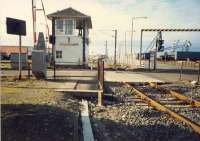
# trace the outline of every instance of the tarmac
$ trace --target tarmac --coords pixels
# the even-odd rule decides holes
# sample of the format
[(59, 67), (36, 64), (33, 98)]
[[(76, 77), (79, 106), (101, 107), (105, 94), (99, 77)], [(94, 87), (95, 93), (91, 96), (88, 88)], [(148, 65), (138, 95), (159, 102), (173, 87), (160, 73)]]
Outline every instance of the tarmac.
[[(149, 71), (146, 69), (135, 69), (137, 70), (129, 71), (105, 71), (105, 81), (114, 82), (122, 82), (124, 81), (129, 82), (175, 82), (180, 80), (180, 71), (175, 69), (159, 69), (156, 71)], [(95, 83), (97, 74), (97, 70), (75, 70), (69, 69), (71, 70), (65, 69), (67, 70), (57, 70), (56, 73), (56, 79), (62, 79), (63, 77), (67, 78), (66, 82), (73, 86), (70, 87), (74, 86), (77, 81), (79, 81), (84, 84), (85, 83)], [(197, 81), (198, 74), (198, 70), (183, 70), (182, 74), (181, 79), (185, 81), (191, 81), (195, 80)], [(16, 70), (1, 70), (1, 76), (18, 76), (18, 71)], [(47, 74), (48, 79), (53, 79), (53, 70), (49, 70), (48, 69)], [(21, 75), (27, 75), (29, 71), (23, 70)], [(66, 83), (64, 84), (66, 87)]]

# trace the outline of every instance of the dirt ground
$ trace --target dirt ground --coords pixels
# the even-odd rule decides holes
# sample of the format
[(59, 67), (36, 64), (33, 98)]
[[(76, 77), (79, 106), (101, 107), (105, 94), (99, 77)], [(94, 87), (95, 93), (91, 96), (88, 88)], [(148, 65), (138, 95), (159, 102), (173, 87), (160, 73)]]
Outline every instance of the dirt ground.
[(74, 138), (78, 138), (76, 132), (74, 132), (76, 128), (78, 120), (78, 115), (80, 107), (78, 101), (69, 96), (62, 93), (55, 92), (51, 89), (44, 89), (48, 87), (46, 81), (38, 80), (28, 80), (24, 81), (16, 81), (12, 82), (2, 81), (1, 84), (1, 131), (2, 141), (64, 141), (62, 140), (69, 141), (74, 140)]

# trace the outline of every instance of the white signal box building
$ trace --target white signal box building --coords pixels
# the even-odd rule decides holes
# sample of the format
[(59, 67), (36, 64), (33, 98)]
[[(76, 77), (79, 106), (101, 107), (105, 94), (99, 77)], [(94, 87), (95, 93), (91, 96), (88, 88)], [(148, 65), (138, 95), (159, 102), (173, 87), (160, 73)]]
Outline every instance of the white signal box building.
[(87, 66), (88, 62), (89, 48), (89, 31), (92, 27), (91, 17), (84, 14), (70, 7), (70, 8), (65, 9), (48, 15), (47, 17), (51, 20), (52, 20), (52, 35), (55, 36), (55, 45), (53, 46), (53, 50), (52, 50), (56, 65), (75, 66)]

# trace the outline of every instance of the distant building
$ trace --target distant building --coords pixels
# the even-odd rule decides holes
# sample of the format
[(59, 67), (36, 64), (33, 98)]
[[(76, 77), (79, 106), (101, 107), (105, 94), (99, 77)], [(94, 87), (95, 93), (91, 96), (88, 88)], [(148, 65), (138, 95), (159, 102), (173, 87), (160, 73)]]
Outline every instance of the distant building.
[[(3, 53), (7, 53), (5, 54), (10, 55), (12, 53), (19, 53), (19, 46), (12, 46), (4, 45), (0, 45), (0, 52)], [(28, 47), (24, 46), (22, 46), (22, 53), (27, 53), (28, 51)]]
[(64, 65), (75, 66), (79, 65), (83, 66), (87, 66), (88, 62), (89, 48), (88, 50), (89, 42), (89, 31), (92, 27), (91, 17), (80, 12), (70, 7), (70, 8), (65, 9), (48, 15), (47, 17), (51, 20), (52, 20), (52, 33), (55, 37), (55, 48), (53, 49), (53, 53), (55, 60), (56, 65)]
[[(6, 59), (10, 58), (11, 53), (19, 53), (19, 46), (14, 46), (4, 45), (0, 45), (0, 49), (1, 59)], [(23, 46), (21, 51), (23, 52), (21, 53), (28, 53), (29, 49), (29, 47), (25, 46)]]

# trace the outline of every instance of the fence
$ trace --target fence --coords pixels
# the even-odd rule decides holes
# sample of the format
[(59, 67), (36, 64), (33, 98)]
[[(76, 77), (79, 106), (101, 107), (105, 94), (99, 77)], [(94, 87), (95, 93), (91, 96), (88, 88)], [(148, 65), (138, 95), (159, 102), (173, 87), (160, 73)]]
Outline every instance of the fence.
[[(21, 61), (20, 68), (22, 69), (19, 69), (19, 62), (15, 61), (5, 60), (1, 60), (0, 63), (0, 69), (3, 70), (14, 70), (19, 72), (18, 74), (14, 73), (13, 74), (13, 75), (17, 75), (19, 80), (20, 78), (21, 80), (21, 78), (23, 74), (23, 78), (27, 77), (30, 78), (31, 76), (31, 61), (29, 60), (22, 62)], [(27, 71), (27, 75), (25, 76), (23, 73), (22, 75), (22, 71), (26, 71), (25, 72)]]

